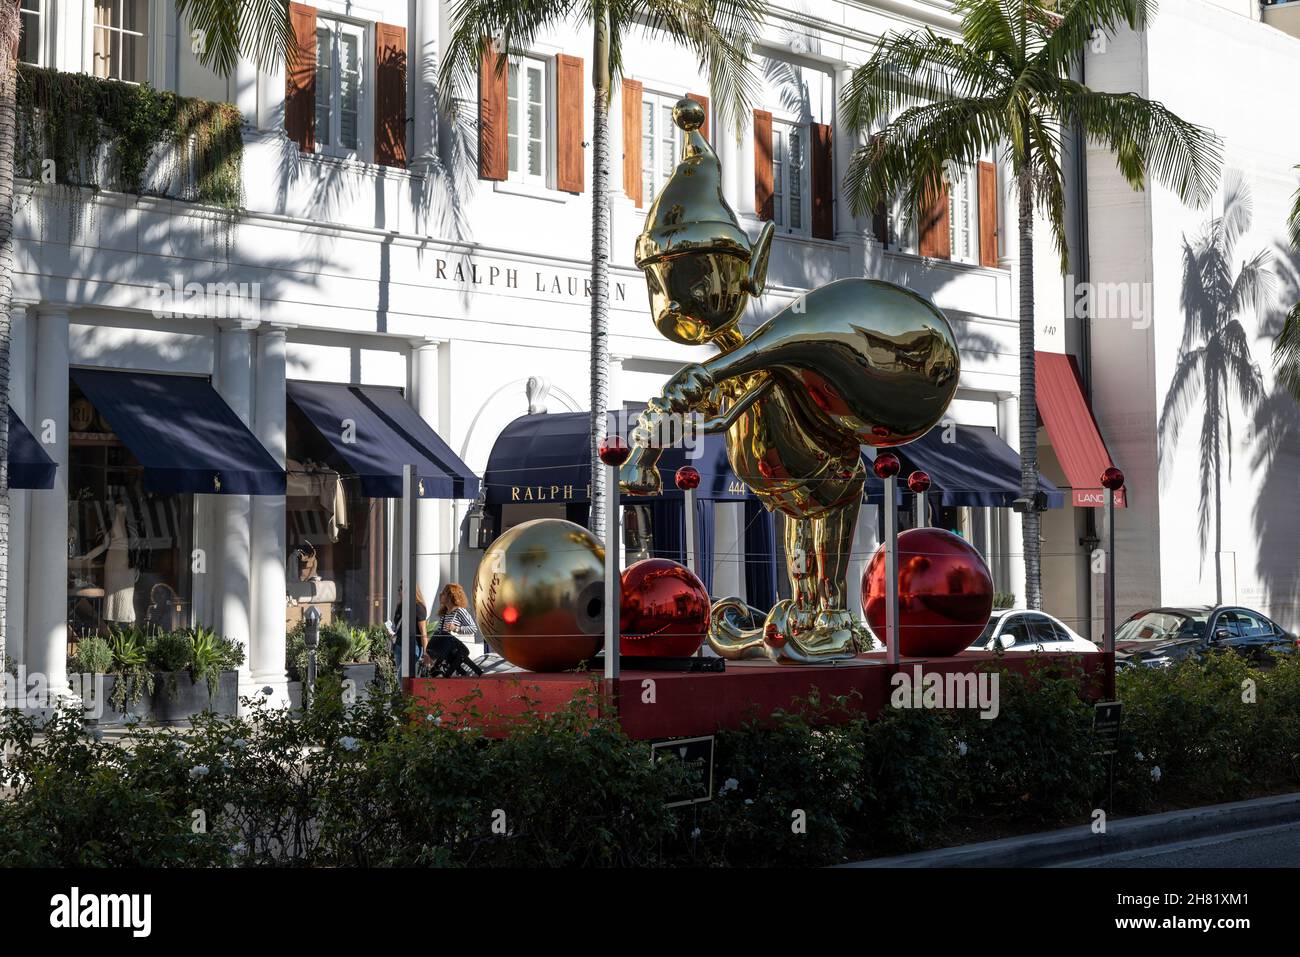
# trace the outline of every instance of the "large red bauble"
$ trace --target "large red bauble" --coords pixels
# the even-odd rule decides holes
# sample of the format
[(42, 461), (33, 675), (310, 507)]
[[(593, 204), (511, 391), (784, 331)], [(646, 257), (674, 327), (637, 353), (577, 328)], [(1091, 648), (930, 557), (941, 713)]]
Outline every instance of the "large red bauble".
[(623, 656), (691, 656), (698, 650), (704, 640), (709, 623), (710, 603), (708, 592), (698, 577), (683, 565), (667, 559), (651, 558), (634, 563), (623, 572), (621, 582), (620, 626), (621, 635), (620, 651)]
[[(963, 538), (946, 530), (926, 527), (907, 530), (898, 535), (899, 625), (901, 655), (908, 657), (949, 657), (969, 647), (985, 628), (993, 605), (994, 586), (987, 566), (981, 554)], [(875, 636), (884, 644), (885, 628), (885, 558), (883, 545), (878, 548), (863, 576), (862, 599), (867, 622)]]

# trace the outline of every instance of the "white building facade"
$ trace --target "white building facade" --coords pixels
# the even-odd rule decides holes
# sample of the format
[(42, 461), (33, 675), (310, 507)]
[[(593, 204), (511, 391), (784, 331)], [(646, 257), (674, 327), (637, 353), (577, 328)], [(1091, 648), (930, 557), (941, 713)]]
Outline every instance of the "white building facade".
[[(329, 467), (332, 438), (311, 418), (311, 386), (351, 387), (369, 398), (393, 389), (480, 480), (503, 428), (527, 412), (579, 412), (589, 404), (590, 35), (560, 28), (463, 96), (460, 115), (441, 115), (435, 106), (438, 54), (447, 42), (450, 4), (426, 0), (328, 0), (292, 5), (301, 48), (315, 69), (261, 69), (243, 60), (227, 80), (198, 65), (195, 35), (162, 0), (24, 0), (23, 58), (37, 66), (136, 83), (237, 107), (244, 118), (240, 215), (174, 195), (141, 195), (165, 180), (166, 164), (155, 156), (138, 191), (74, 189), (44, 180), (34, 168), (19, 182), (11, 404), (58, 465), (53, 489), (14, 490), (8, 616), (9, 654), (60, 684), (69, 637), (105, 627), (112, 590), (89, 553), (111, 540), (115, 506), (127, 507), (136, 619), (160, 602), (245, 644), (249, 654), (241, 689), (285, 697), (285, 634), (309, 602), (363, 625), (391, 615), (402, 547), (400, 501)], [(723, 128), (712, 104), (708, 134), (723, 163), (725, 196), (754, 236), (768, 218), (778, 223), (766, 293), (745, 323), (749, 329), (808, 289), (847, 275), (891, 279), (932, 298), (951, 319), (962, 347), (962, 380), (951, 418), (1017, 446), (1016, 231), (1008, 215), (1006, 175), (992, 155), (952, 180), (947, 209), (912, 237), (896, 215), (854, 216), (840, 184), (853, 146), (836, 113), (841, 89), (881, 33), (922, 25), (953, 34), (958, 26), (946, 2), (820, 2), (769, 7), (759, 58), (763, 91), (739, 132)], [(647, 399), (696, 352), (660, 339), (649, 320), (642, 276), (632, 263), (633, 241), (681, 143), (665, 114), (680, 96), (715, 99), (691, 54), (661, 39), (635, 34), (625, 49), (625, 74), (612, 102), (612, 224), (610, 408)], [(93, 371), (203, 379), (289, 478), (284, 492), (152, 494), (140, 453), (90, 396)], [(416, 579), (428, 599), (443, 582), (471, 583), (481, 551), (478, 508), (468, 497), (421, 500), (415, 514)], [(1045, 523), (1047, 609), (1083, 631), (1097, 612), (1082, 535), (1085, 510), (1068, 503)], [(942, 516), (988, 554), (998, 588), (1024, 597), (1020, 520), (1006, 507), (956, 506)], [(713, 593), (745, 595), (744, 503), (720, 501), (714, 510)], [(1039, 306), (1067, 301), (1045, 227), (1037, 230)], [(296, 564), (307, 541), (336, 587), (328, 594), (304, 594)], [(858, 576), (877, 545), (875, 509), (863, 509), (853, 575)], [(563, 496), (499, 512), (501, 525), (563, 510)], [(505, 128), (504, 145), (480, 150), (484, 124)], [(1044, 472), (1063, 486), (1045, 434)], [(181, 292), (196, 283), (205, 296), (196, 308)]]
[[(1300, 626), (1300, 556), (1295, 547), (1300, 518), (1296, 479), (1300, 458), (1300, 407), (1273, 381), (1272, 346), (1283, 314), (1300, 300), (1300, 262), (1286, 240), (1286, 218), (1299, 184), (1300, 139), (1288, 93), (1300, 68), (1300, 31), (1289, 4), (1258, 5), (1254, 0), (1185, 0), (1162, 6), (1150, 29), (1140, 36), (1127, 31), (1089, 50), (1085, 67), (1088, 84), (1107, 91), (1139, 91), (1189, 120), (1212, 128), (1223, 140), (1224, 178), (1208, 207), (1191, 208), (1160, 187), (1138, 195), (1126, 187), (1105, 155), (1089, 153), (1087, 173), (1090, 276), (1093, 287), (1125, 292), (1132, 304), (1089, 322), (1094, 407), (1102, 430), (1127, 475), (1130, 507), (1119, 516), (1117, 602), (1121, 615), (1156, 605), (1238, 604), (1261, 611), (1292, 632)], [(1185, 248), (1194, 248), (1214, 219), (1222, 217), (1234, 187), (1249, 200), (1226, 265), (1234, 282), (1252, 261), (1261, 265), (1263, 296), (1226, 312), (1241, 328), (1241, 364), (1221, 360), (1210, 364), (1229, 386), (1216, 417), (1205, 390), (1206, 368), (1196, 359), (1207, 338), (1187, 334), (1189, 305), (1199, 285), (1185, 267)], [(1258, 377), (1259, 393), (1238, 390), (1236, 368), (1253, 366)], [(1181, 430), (1171, 428), (1175, 415), (1183, 417)]]

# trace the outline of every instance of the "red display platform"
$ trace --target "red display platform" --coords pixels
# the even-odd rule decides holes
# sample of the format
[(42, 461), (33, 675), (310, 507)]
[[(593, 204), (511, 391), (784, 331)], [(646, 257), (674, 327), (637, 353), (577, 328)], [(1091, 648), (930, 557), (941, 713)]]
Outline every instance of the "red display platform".
[[(884, 651), (865, 653), (852, 660), (817, 666), (781, 665), (766, 661), (729, 662), (723, 673), (694, 673), (624, 670), (617, 684), (617, 707), (621, 724), (631, 738), (649, 740), (699, 736), (739, 727), (748, 719), (788, 708), (816, 691), (824, 702), (833, 697), (848, 696), (848, 707), (871, 718), (890, 705), (894, 674), (900, 670), (913, 679), (919, 666), (919, 676), (976, 673), (991, 666), (1027, 675), (1035, 661), (1069, 667), (1072, 660), (1099, 680), (1088, 683), (1092, 696), (1100, 697), (1108, 662), (1105, 653), (1074, 655), (996, 655), (986, 652), (966, 652), (948, 659), (903, 659), (897, 667), (889, 665)], [(545, 713), (558, 710), (586, 690), (594, 710), (604, 683), (599, 673), (548, 673), (512, 672), (457, 679), (408, 679), (407, 687), (414, 699), (453, 723), (474, 725), (493, 737), (506, 734), (511, 719), (531, 711)]]

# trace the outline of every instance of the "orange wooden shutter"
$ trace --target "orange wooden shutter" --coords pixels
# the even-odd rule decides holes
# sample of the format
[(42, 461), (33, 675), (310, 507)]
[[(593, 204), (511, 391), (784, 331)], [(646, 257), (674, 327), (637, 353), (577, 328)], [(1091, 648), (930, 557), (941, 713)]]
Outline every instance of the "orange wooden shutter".
[(951, 259), (951, 239), (949, 231), (949, 194), (947, 184), (939, 181), (923, 192), (922, 206), (920, 211), (919, 254), (926, 257), (944, 259)]
[(623, 181), (625, 194), (639, 207), (643, 206), (642, 183), (642, 107), (643, 85), (638, 81), (623, 79), (622, 84), (623, 162)]
[(832, 131), (830, 125), (813, 123), (810, 127), (812, 152), (811, 159), (811, 175), (812, 209), (811, 232), (815, 238), (834, 239), (834, 177)]
[(709, 137), (709, 97), (700, 94), (690, 93), (686, 97), (699, 103), (703, 106), (705, 118), (703, 124), (700, 128), (701, 135), (707, 140)]
[(774, 217), (773, 202), (774, 198), (772, 157), (772, 113), (761, 110), (755, 110), (753, 116), (755, 152), (755, 212), (760, 219), (771, 221)]
[(583, 96), (584, 90), (583, 59), (558, 53), (556, 59), (557, 168), (556, 189), (572, 193), (582, 193), (585, 185), (585, 159), (583, 146), (584, 124)]
[(406, 31), (404, 27), (381, 23), (376, 23), (376, 98), (375, 121), (375, 161), (379, 164), (403, 168), (406, 164)]
[(994, 163), (980, 162), (978, 166), (979, 261), (982, 266), (998, 267), (999, 263), (997, 236), (998, 232), (997, 173)]
[(480, 66), (479, 91), (479, 178), (494, 180), (505, 180), (508, 175), (507, 134), (507, 66), (503, 63), (498, 67), (499, 56), (492, 44), (484, 53)]
[(314, 150), (316, 91), (316, 8), (304, 4), (290, 3), (290, 19), (296, 45), (287, 59), (286, 75), (285, 127), (287, 135), (306, 153)]

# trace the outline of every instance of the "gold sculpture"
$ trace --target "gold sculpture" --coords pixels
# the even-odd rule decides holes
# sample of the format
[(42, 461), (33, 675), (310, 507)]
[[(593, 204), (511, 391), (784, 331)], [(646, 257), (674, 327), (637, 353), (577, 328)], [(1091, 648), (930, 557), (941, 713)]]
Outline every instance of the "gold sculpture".
[(717, 346), (718, 355), (678, 371), (640, 417), (632, 436), (632, 453), (620, 472), (621, 489), (631, 494), (656, 494), (662, 486), (656, 463), (662, 450), (655, 436), (683, 432), (666, 425), (666, 416), (703, 415), (703, 432), (724, 431), (731, 467), (767, 508), (785, 513), (785, 551), (793, 599), (780, 600), (759, 630), (741, 627), (746, 605), (737, 598), (724, 598), (712, 607), (709, 645), (721, 656), (732, 659), (765, 655), (782, 662), (818, 662), (854, 656), (866, 631), (847, 606), (847, 571), (865, 479), (860, 446), (893, 447), (918, 439), (940, 420), (958, 387), (959, 351), (949, 322), (929, 301), (894, 284), (868, 279), (843, 279), (805, 293), (746, 337), (738, 326), (751, 296), (763, 294), (773, 229), (769, 221), (753, 244), (722, 194), (720, 161), (699, 130), (705, 118), (702, 106), (685, 98), (674, 106), (674, 120), (687, 136), (683, 160), (654, 201), (636, 246), (636, 262), (646, 275), (653, 321), (661, 334), (676, 343)]

